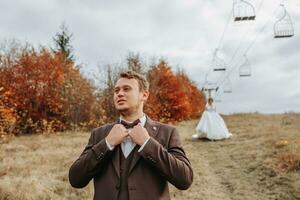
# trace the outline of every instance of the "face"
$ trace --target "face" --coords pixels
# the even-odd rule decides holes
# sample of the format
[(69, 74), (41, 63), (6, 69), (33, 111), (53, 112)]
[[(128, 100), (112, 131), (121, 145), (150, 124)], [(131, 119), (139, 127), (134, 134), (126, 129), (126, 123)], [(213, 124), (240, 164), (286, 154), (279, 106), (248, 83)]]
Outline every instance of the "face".
[(123, 112), (131, 113), (136, 112), (143, 108), (144, 102), (147, 100), (149, 93), (145, 91), (140, 91), (138, 81), (135, 79), (120, 78), (117, 82), (114, 89), (114, 103), (117, 110), (122, 113)]

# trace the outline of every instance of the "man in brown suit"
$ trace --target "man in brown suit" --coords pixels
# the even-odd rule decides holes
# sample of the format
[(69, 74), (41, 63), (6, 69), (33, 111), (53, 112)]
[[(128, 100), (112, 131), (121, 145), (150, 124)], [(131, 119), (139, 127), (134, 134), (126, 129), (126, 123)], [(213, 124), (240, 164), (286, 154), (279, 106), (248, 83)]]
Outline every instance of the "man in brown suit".
[(147, 200), (170, 199), (168, 186), (168, 182), (172, 184), (179, 189), (184, 190), (189, 188), (193, 180), (193, 172), (189, 161), (186, 156), (181, 144), (178, 132), (174, 127), (154, 121), (143, 113), (143, 107), (149, 95), (149, 84), (143, 75), (131, 71), (120, 74), (119, 78), (115, 85), (114, 94), (114, 102), (116, 109), (120, 112), (120, 117), (116, 122), (102, 126), (93, 130), (90, 137), (87, 145), (81, 155), (72, 165), (69, 171), (69, 180), (72, 186), (76, 188), (82, 188), (86, 186), (92, 178), (94, 181), (94, 200)]

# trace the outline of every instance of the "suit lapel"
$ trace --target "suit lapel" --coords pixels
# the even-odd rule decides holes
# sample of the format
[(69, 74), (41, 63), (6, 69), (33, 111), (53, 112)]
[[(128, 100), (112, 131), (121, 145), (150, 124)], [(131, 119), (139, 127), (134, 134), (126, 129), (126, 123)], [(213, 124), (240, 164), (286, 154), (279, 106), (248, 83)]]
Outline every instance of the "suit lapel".
[(157, 134), (158, 128), (157, 124), (153, 121), (147, 116), (147, 120), (145, 126), (145, 127), (148, 132), (150, 136), (151, 137), (155, 138)]
[[(120, 178), (120, 153), (121, 149), (120, 145), (117, 145), (113, 151), (112, 159), (112, 163), (118, 177)], [(115, 124), (119, 123), (119, 120), (118, 120), (114, 122), (106, 135), (108, 135), (109, 132)]]
[[(158, 128), (152, 120), (147, 116), (147, 119), (145, 124), (145, 128), (147, 131), (150, 137), (155, 138), (157, 134)], [(139, 147), (138, 145), (138, 148), (134, 148), (133, 152), (131, 152), (135, 154), (133, 154), (133, 158), (129, 169), (129, 174), (130, 174), (136, 164), (139, 160), (141, 156), (140, 155), (138, 152)]]

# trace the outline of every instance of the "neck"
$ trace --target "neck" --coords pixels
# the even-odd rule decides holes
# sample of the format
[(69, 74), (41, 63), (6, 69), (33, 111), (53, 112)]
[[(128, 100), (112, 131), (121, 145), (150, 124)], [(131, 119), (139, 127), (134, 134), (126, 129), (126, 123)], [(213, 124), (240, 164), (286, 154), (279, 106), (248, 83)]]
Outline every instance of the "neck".
[(120, 112), (121, 117), (125, 120), (129, 122), (131, 122), (141, 118), (143, 115), (144, 114), (143, 111), (142, 107), (141, 107), (134, 112)]

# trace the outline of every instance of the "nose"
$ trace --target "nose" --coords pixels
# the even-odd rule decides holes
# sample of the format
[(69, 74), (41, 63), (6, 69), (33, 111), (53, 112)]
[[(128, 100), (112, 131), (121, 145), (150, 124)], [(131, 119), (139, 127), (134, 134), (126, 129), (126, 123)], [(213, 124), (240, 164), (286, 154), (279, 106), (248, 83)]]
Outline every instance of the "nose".
[(124, 91), (122, 89), (118, 91), (117, 96), (117, 97), (121, 97), (124, 96)]

